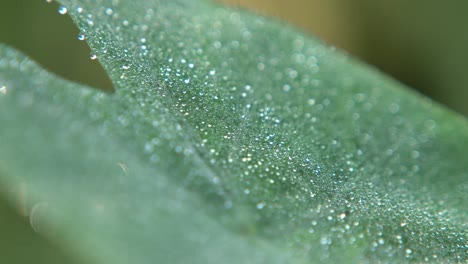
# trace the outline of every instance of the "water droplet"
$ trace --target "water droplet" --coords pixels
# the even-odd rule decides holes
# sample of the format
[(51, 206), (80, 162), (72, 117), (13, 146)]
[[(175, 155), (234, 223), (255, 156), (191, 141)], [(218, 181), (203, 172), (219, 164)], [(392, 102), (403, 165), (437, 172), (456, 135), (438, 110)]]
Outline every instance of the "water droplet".
[(58, 10), (58, 13), (62, 15), (65, 15), (68, 11), (66, 7), (65, 6), (61, 6)]
[(113, 10), (110, 8), (106, 8), (105, 10), (105, 14), (108, 15), (112, 15), (113, 14)]
[(313, 105), (315, 105), (315, 99), (309, 99), (308, 102), (308, 104), (312, 106)]
[(261, 71), (263, 71), (265, 68), (265, 64), (263, 63), (258, 63), (257, 65), (257, 69)]
[(153, 150), (153, 145), (150, 143), (146, 143), (144, 149), (146, 153), (151, 153)]
[(228, 208), (232, 208), (232, 202), (228, 200), (228, 202), (227, 200), (224, 204), (224, 207), (230, 209)]
[(283, 87), (283, 91), (288, 92), (291, 90), (291, 86), (287, 84), (286, 83)]
[(47, 204), (42, 202), (33, 206), (30, 212), (29, 213), (29, 218), (30, 224), (32, 228), (35, 232), (44, 234), (46, 230), (47, 231), (45, 223), (46, 223), (45, 218), (46, 220), (49, 209)]
[(98, 57), (94, 54), (91, 54), (90, 57), (91, 60), (96, 60), (97, 58)]
[(217, 41), (215, 42), (213, 43), (215, 44), (213, 44), (216, 49), (218, 49), (222, 47), (222, 46), (221, 42)]
[(401, 222), (400, 225), (402, 227), (406, 226), (408, 224), (405, 222)]
[(190, 83), (190, 79), (188, 78), (184, 80), (185, 85), (186, 84), (189, 84)]
[(215, 76), (216, 71), (214, 70), (210, 70), (209, 74), (213, 76), (214, 74)]
[(322, 245), (327, 245), (331, 244), (331, 239), (326, 236), (322, 236), (320, 242)]
[(79, 7), (77, 7), (76, 10), (78, 13), (82, 13), (83, 12), (83, 8)]
[(127, 70), (131, 67), (128, 65), (124, 65), (123, 64), (122, 69)]
[(4, 86), (0, 87), (0, 94), (6, 95), (7, 93), (7, 88), (4, 84)]
[(436, 122), (434, 120), (430, 119), (428, 121), (427, 119), (424, 123), (424, 124), (429, 130), (433, 130), (436, 126)]
[(122, 25), (126, 27), (127, 26), (129, 25), (129, 21), (127, 20), (123, 20), (122, 23)]
[(260, 210), (264, 208), (265, 207), (265, 203), (264, 202), (260, 202), (256, 205), (257, 209), (259, 209)]
[(292, 70), (292, 69), (288, 71), (288, 75), (291, 79), (295, 79), (298, 75), (297, 71), (296, 70)]
[(394, 103), (392, 103), (389, 107), (389, 111), (394, 114), (398, 112), (399, 112), (400, 106), (398, 104)]
[(78, 36), (78, 40), (82, 41), (86, 39), (85, 38), (84, 34), (79, 34)]
[(194, 64), (193, 63), (189, 63), (188, 66), (190, 68), (194, 68)]
[(47, 3), (52, 3), (54, 1), (52, 0), (46, 0)]
[(146, 43), (146, 38), (142, 37), (141, 39), (140, 37), (140, 42), (142, 43)]

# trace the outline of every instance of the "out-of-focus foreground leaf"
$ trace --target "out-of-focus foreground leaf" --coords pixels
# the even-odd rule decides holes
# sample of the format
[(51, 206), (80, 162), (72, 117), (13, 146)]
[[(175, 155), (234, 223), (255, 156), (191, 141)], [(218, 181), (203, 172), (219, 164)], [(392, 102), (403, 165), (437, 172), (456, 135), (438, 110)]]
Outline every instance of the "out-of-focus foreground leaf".
[(86, 261), (102, 263), (274, 263), (385, 261), (390, 262), (415, 261), (462, 262), (466, 260), (468, 247), (466, 196), (468, 189), (468, 125), (465, 119), (407, 90), (396, 82), (281, 23), (200, 1), (105, 1), (101, 2), (64, 0), (61, 12), (70, 14), (113, 81), (116, 93), (108, 94), (57, 78), (6, 46), (0, 46), (0, 171), (3, 194), (27, 213), (33, 228)]

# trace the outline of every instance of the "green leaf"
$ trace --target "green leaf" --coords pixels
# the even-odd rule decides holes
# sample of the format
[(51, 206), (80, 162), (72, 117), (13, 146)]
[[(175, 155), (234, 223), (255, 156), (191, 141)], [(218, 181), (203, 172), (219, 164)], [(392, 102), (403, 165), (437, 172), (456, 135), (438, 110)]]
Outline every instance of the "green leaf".
[(34, 230), (62, 246), (76, 258), (86, 262), (111, 263), (277, 263), (408, 261), (466, 262), (468, 246), (466, 196), (468, 192), (468, 125), (465, 119), (408, 90), (398, 83), (282, 23), (202, 1), (177, 0), (147, 1), (85, 1), (63, 0), (64, 4), (113, 82), (117, 92), (109, 94), (63, 80), (45, 71), (11, 48), (0, 46), (0, 111), (0, 166), (1, 192), (27, 214)]

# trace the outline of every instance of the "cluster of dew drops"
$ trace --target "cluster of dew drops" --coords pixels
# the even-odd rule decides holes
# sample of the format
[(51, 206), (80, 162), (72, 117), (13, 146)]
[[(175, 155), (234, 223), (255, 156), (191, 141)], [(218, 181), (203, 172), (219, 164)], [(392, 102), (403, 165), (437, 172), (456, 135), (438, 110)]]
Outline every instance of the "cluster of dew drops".
[[(401, 235), (397, 234), (395, 237), (399, 248), (403, 248), (406, 257), (410, 259), (413, 252), (412, 248), (405, 248), (403, 244)], [(324, 107), (330, 103), (328, 99), (327, 99), (320, 104), (315, 98), (306, 98), (307, 106), (315, 106)], [(382, 237), (380, 232), (378, 239), (373, 242), (371, 248), (374, 250), (385, 245), (386, 241)], [(332, 236), (320, 236), (320, 244), (327, 246), (332, 244)], [(342, 232), (346, 232), (353, 227), (358, 227), (360, 223), (356, 221), (349, 224), (345, 224)], [(253, 89), (251, 85), (246, 85), (242, 94), (242, 97), (247, 97), (249, 93), (251, 93)], [(258, 210), (263, 210), (268, 207), (268, 204), (262, 200), (255, 205)], [(284, 84), (281, 88), (283, 92), (290, 93), (294, 86), (290, 84)], [(299, 73), (296, 70), (290, 69), (287, 74), (291, 79), (295, 79)], [(59, 6), (58, 13), (65, 16), (69, 11), (66, 6)], [(307, 230), (310, 234), (314, 234), (316, 229), (317, 221), (311, 221), (311, 228)], [(340, 212), (336, 218), (340, 221), (345, 221), (347, 215)], [(106, 8), (103, 14), (110, 15), (114, 14), (112, 8)], [(78, 40), (83, 41), (85, 40), (85, 31), (78, 34)], [(312, 65), (315, 66), (311, 69), (318, 71), (317, 60), (313, 57)], [(261, 61), (257, 66), (258, 70), (261, 71), (265, 68), (265, 64)], [(389, 111), (397, 113), (398, 111), (398, 104), (393, 104), (391, 110)], [(181, 63), (185, 64), (185, 62), (190, 69), (194, 68), (194, 64), (182, 60)], [(146, 50), (145, 44), (146, 39), (141, 37), (140, 42)], [(216, 75), (216, 70), (212, 69), (209, 73), (210, 77)], [(82, 13), (83, 9), (80, 7), (76, 7), (76, 13)], [(412, 155), (416, 159), (420, 154), (415, 150)], [(89, 18), (87, 22), (89, 26), (93, 26), (94, 22)], [(311, 83), (314, 86), (318, 86), (318, 80), (312, 80)], [(145, 147), (148, 153), (153, 147), (147, 144)], [(249, 195), (251, 191), (249, 188), (244, 190), (245, 195)], [(90, 59), (94, 60), (98, 57), (94, 54), (90, 54)], [(407, 224), (406, 222), (401, 222), (400, 227), (405, 228)], [(190, 84), (190, 78), (186, 78), (183, 83)], [(123, 24), (124, 26), (128, 25), (128, 21), (124, 19)], [(124, 71), (129, 68), (128, 64), (123, 66)], [(432, 260), (437, 259), (437, 255), (432, 255)], [(430, 257), (425, 257), (424, 261), (430, 261)], [(365, 235), (361, 234), (357, 238), (362, 239)], [(4, 87), (1, 87), (0, 92), (6, 91)], [(54, 0), (46, 0), (47, 3), (51, 3)], [(315, 122), (313, 117), (307, 116), (314, 122)], [(219, 48), (220, 44), (216, 45), (215, 42), (215, 48)], [(331, 214), (337, 214), (332, 209)], [(388, 250), (394, 252), (395, 249), (390, 249)], [(331, 220), (331, 216), (329, 216), (327, 220)], [(213, 150), (211, 151), (214, 153), (217, 151)], [(352, 172), (353, 168), (348, 171)], [(171, 58), (168, 62), (172, 62)], [(351, 238), (355, 240), (356, 238)]]
[[(66, 15), (68, 12), (68, 8), (65, 6), (60, 6), (58, 9), (58, 13), (61, 15)], [(82, 31), (78, 36), (78, 40), (83, 41), (86, 39), (85, 35)], [(92, 60), (96, 60), (97, 58), (97, 57), (94, 53), (90, 54), (90, 59)], [(76, 10), (76, 12), (81, 13), (83, 12), (83, 8), (79, 7), (77, 7)], [(113, 11), (109, 8), (107, 9), (106, 10), (106, 14), (111, 15)], [(94, 24), (95, 23), (91, 20), (88, 20), (88, 25), (93, 26)], [(51, 3), (54, 1), (52, 0), (46, 0), (47, 3)]]

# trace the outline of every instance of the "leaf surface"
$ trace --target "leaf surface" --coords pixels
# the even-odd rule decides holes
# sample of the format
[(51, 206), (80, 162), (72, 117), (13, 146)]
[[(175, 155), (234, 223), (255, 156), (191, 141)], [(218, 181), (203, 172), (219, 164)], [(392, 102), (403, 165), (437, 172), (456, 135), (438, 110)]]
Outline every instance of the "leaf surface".
[(368, 261), (401, 262), (407, 261), (462, 262), (467, 259), (467, 220), (466, 197), (468, 190), (468, 125), (465, 119), (408, 90), (400, 84), (316, 40), (280, 23), (237, 10), (227, 9), (202, 1), (84, 1), (62, 0), (65, 6), (114, 83), (115, 93), (109, 94), (63, 80), (43, 70), (28, 59), (4, 45), (0, 49), (0, 86), (6, 87), (0, 97), (0, 172), (4, 193), (13, 201), (21, 200), (34, 229), (86, 260), (102, 263), (151, 263), (156, 260), (166, 263), (264, 263), (357, 262)]

